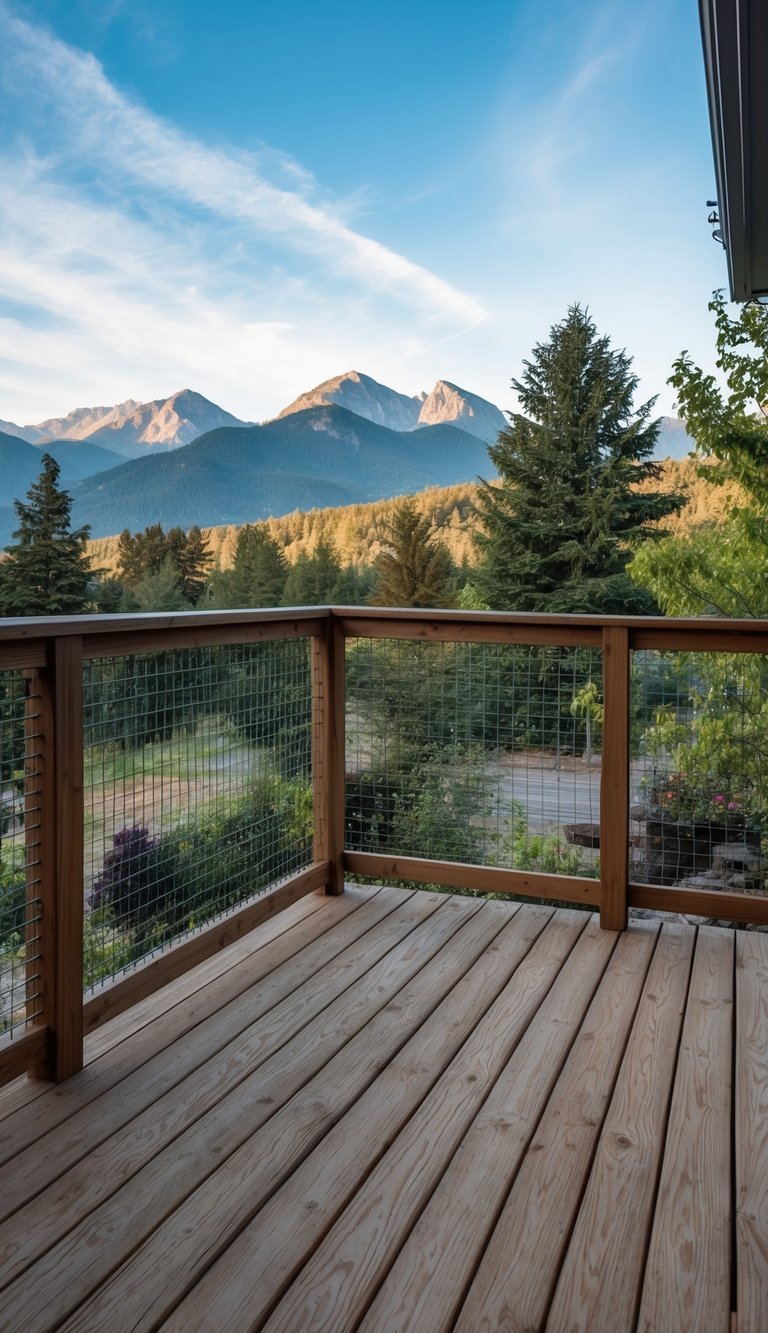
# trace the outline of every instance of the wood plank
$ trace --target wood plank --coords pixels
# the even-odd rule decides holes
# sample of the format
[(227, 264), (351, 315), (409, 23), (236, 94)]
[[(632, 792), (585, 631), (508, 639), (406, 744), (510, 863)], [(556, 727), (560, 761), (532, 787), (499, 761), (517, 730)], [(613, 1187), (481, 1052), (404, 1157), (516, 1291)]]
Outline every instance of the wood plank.
[[(463, 1137), (502, 1073), (517, 1065), (517, 1048), (527, 1052), (526, 1032), (546, 997), (570, 986), (574, 974), (583, 979), (594, 950), (608, 950), (616, 940), (600, 931), (595, 918), (585, 928), (577, 913), (559, 912), (521, 965), (507, 988), (457, 1057), (312, 1254), (263, 1327), (272, 1331), (312, 1327), (313, 1333), (340, 1332), (355, 1328), (408, 1232), (431, 1195)], [(556, 940), (558, 947), (547, 955), (545, 968), (541, 968), (541, 957)]]
[(513, 870), (412, 857), (344, 851), (344, 868), (352, 874), (384, 879), (399, 878), (410, 881), (443, 885), (447, 887), (470, 889), (485, 893), (520, 894), (558, 902), (569, 901), (596, 906), (600, 903), (600, 883), (593, 879), (572, 876)]
[(599, 627), (561, 621), (551, 626), (538, 623), (514, 623), (519, 619), (486, 623), (474, 617), (463, 616), (452, 620), (433, 620), (434, 612), (423, 613), (417, 618), (405, 618), (389, 611), (387, 619), (373, 619), (360, 607), (354, 614), (344, 615), (340, 622), (346, 637), (377, 638), (431, 642), (448, 642), (527, 645), (534, 646), (576, 646), (599, 647), (601, 642), (601, 632)]
[(49, 1073), (58, 1082), (70, 1077), (83, 1067), (83, 821), (83, 719), (82, 640), (77, 637), (55, 639), (52, 644), (54, 751), (53, 817), (55, 832), (55, 973), (52, 1010), (45, 1015), (52, 1033), (53, 1049)]
[(36, 919), (34, 929), (27, 927), (27, 993), (28, 1017), (31, 1010), (48, 1029), (45, 1049), (29, 1072), (33, 1079), (49, 1081), (55, 1071), (55, 1035), (52, 1025), (56, 1000), (56, 924), (57, 918), (55, 792), (55, 714), (53, 673), (35, 668), (26, 673), (24, 784), (24, 832), (28, 912), (32, 911)]
[(731, 1227), (731, 1122), (734, 935), (729, 931), (706, 928), (699, 932), (672, 1098), (665, 1151), (638, 1318), (638, 1330), (648, 1333), (666, 1326), (682, 1333), (730, 1333)]
[(730, 921), (768, 923), (768, 896), (735, 893), (724, 891), (703, 891), (664, 886), (651, 886), (631, 883), (629, 887), (629, 901), (631, 906), (647, 909), (709, 917)]
[[(436, 895), (419, 894), (399, 909), (400, 941), (395, 944), (394, 919), (371, 933), (369, 974), (355, 987), (355, 976), (343, 976), (340, 964), (336, 969), (336, 1001), (285, 1042), (271, 1042), (271, 1057), (257, 1062), (249, 1077), (239, 1081), (239, 1068), (229, 1093), (222, 1085), (222, 1071), (211, 1070), (211, 1093), (222, 1099), (108, 1198), (3, 1292), (3, 1307), (8, 1317), (23, 1318), (25, 1332), (48, 1327), (50, 1320), (60, 1321), (91, 1294), (195, 1188), (222, 1167), (222, 1163), (334, 1056), (421, 964), (421, 950), (415, 937), (422, 933), (428, 942), (432, 916), (439, 915), (447, 929), (457, 929), (462, 917), (477, 909), (477, 905), (457, 904)], [(22, 1213), (10, 1223), (22, 1223), (3, 1275), (27, 1260), (18, 1247), (19, 1233), (26, 1247), (34, 1242)], [(186, 1094), (170, 1103), (165, 1114), (185, 1115)], [(153, 1279), (163, 1289), (169, 1275), (162, 1266)], [(41, 1228), (48, 1226), (45, 1208), (36, 1217)], [(310, 1098), (310, 1118), (317, 1119), (318, 1109)], [(162, 1130), (166, 1119), (159, 1113), (155, 1124)], [(179, 1238), (174, 1227), (170, 1243), (175, 1247)], [(143, 1142), (147, 1128), (135, 1141)], [(94, 1326), (105, 1327), (99, 1316)]]
[(17, 671), (45, 667), (47, 659), (47, 647), (44, 639), (26, 639), (15, 642), (11, 641), (0, 642), (0, 671)]
[(177, 1005), (195, 997), (210, 982), (220, 977), (311, 915), (321, 910), (326, 898), (324, 892), (316, 891), (305, 895), (232, 943), (149, 996), (133, 1005), (129, 1010), (103, 1024), (85, 1038), (85, 1058), (87, 1064), (151, 1023)]
[[(604, 1119), (660, 927), (658, 921), (635, 921), (620, 939), (526, 1154), (455, 1324), (456, 1333), (491, 1333), (498, 1328), (517, 1333), (543, 1327), (553, 1286), (592, 1162), (593, 1150)], [(430, 1249), (421, 1256), (413, 1251), (413, 1233), (406, 1248), (413, 1253), (408, 1272), (401, 1277), (401, 1307), (408, 1289), (412, 1290), (411, 1309), (423, 1311), (426, 1297), (436, 1300), (436, 1275), (444, 1265), (443, 1249), (435, 1262)], [(385, 1299), (395, 1311), (396, 1278), (405, 1258), (403, 1251), (362, 1325), (364, 1329), (384, 1328)], [(472, 1238), (467, 1236), (467, 1221), (460, 1214), (464, 1248), (472, 1251)], [(489, 1215), (475, 1219), (477, 1237), (481, 1237)], [(423, 1328), (438, 1326), (429, 1313)], [(456, 1247), (449, 1237), (444, 1252)]]
[[(449, 1065), (540, 936), (552, 914), (548, 908), (526, 907), (510, 922), (508, 906), (484, 904), (481, 921), (491, 909), (506, 925), (392, 1060), (341, 1120), (329, 1131), (280, 1188), (269, 1197), (270, 1172), (264, 1168), (274, 1150), (260, 1134), (228, 1163), (229, 1180), (215, 1177), (216, 1195), (193, 1196), (175, 1218), (170, 1240), (175, 1244), (172, 1275), (154, 1312), (171, 1304), (188, 1288), (202, 1257), (204, 1269), (212, 1255), (190, 1225), (180, 1240), (180, 1226), (195, 1207), (212, 1221), (221, 1255), (175, 1313), (168, 1313), (169, 1328), (188, 1328), (191, 1316), (197, 1329), (243, 1329), (261, 1320), (304, 1255), (310, 1251), (370, 1168)], [(355, 1052), (349, 1046), (326, 1071), (336, 1081), (344, 1081), (343, 1069)], [(295, 1140), (293, 1132), (281, 1135), (288, 1165)], [(373, 1024), (361, 1034), (375, 1050), (380, 1043)], [(468, 931), (477, 929), (474, 919), (453, 947), (463, 952)], [(406, 1015), (413, 1001), (401, 993), (397, 1000)], [(430, 989), (434, 984), (433, 967), (428, 967), (422, 981)], [(249, 1226), (237, 1232), (255, 1214), (260, 1204), (265, 1204)]]
[(328, 882), (330, 866), (325, 862), (311, 865), (291, 876), (285, 883), (262, 893), (254, 900), (241, 907), (233, 909), (159, 955), (139, 964), (127, 975), (97, 988), (83, 1006), (84, 1031), (89, 1032), (120, 1014), (214, 954), (224, 949), (261, 924)]
[(192, 628), (175, 627), (173, 631), (144, 629), (138, 627), (129, 633), (86, 635), (83, 640), (85, 657), (100, 658), (129, 654), (179, 650), (183, 649), (272, 642), (309, 637), (323, 628), (325, 621), (315, 614), (302, 620), (294, 616), (280, 620), (230, 625), (217, 624)]
[(629, 723), (630, 661), (628, 632), (625, 628), (609, 626), (603, 630), (603, 675), (604, 709), (602, 758), (600, 785), (600, 846), (601, 926), (611, 930), (625, 930), (628, 918), (627, 897), (629, 870)]
[[(181, 1115), (202, 1114), (208, 1103), (223, 1096), (227, 1087), (245, 1078), (276, 1049), (310, 1022), (316, 1012), (332, 1002), (348, 982), (363, 974), (381, 949), (385, 951), (436, 905), (432, 901), (415, 902), (412, 895), (393, 910), (381, 895), (342, 922), (330, 938), (324, 937), (264, 979), (255, 995), (246, 990), (100, 1097), (90, 1101), (48, 1136), (33, 1142), (5, 1165), (0, 1217), (7, 1217), (76, 1162), (94, 1153), (99, 1145), (166, 1094), (172, 1114), (174, 1110), (173, 1090), (183, 1086), (186, 1103)], [(322, 964), (307, 975), (306, 964), (313, 958)]]
[(574, 1327), (596, 1333), (616, 1333), (634, 1326), (667, 1115), (696, 932), (694, 927), (665, 924), (650, 968), (606, 1120), (603, 1125), (587, 1187), (567, 1249), (547, 1322), (548, 1332), (570, 1333)]
[(768, 1327), (768, 1117), (768, 936), (755, 932), (737, 932), (736, 941), (735, 1128), (735, 1155), (736, 1301), (738, 1333), (763, 1333)]
[(671, 620), (665, 625), (656, 624), (651, 628), (634, 628), (631, 632), (632, 648), (636, 650), (654, 649), (669, 652), (709, 652), (714, 651), (760, 653), (768, 653), (768, 637), (760, 622), (753, 622), (754, 628), (748, 629), (749, 622), (711, 622), (708, 617), (697, 622)]
[[(622, 975), (639, 951), (635, 941), (595, 930), (582, 938), (513, 1057), (500, 1076), (396, 1258), (359, 1328), (368, 1332), (409, 1326), (428, 1333), (451, 1328), (521, 1161), (543, 1163), (544, 1158), (530, 1140), (555, 1084), (555, 1095), (573, 1069), (575, 1085), (588, 1060), (595, 1059), (589, 1072), (595, 1081), (598, 1045), (608, 1062), (616, 1041), (614, 1004), (620, 1000)], [(647, 949), (629, 1000), (635, 1001), (647, 965)], [(515, 1254), (513, 1264), (523, 1277), (522, 1259)], [(537, 1254), (533, 1262), (537, 1271), (546, 1260)], [(477, 1327), (469, 1320), (464, 1328)]]
[[(346, 925), (340, 936), (323, 930), (311, 919), (299, 927), (305, 948), (296, 953), (297, 940), (277, 939), (242, 969), (213, 984), (204, 994), (162, 1016), (148, 1029), (109, 1053), (62, 1086), (55, 1097), (47, 1097), (0, 1124), (0, 1162), (14, 1161), (17, 1169), (24, 1153), (33, 1172), (41, 1170), (39, 1145), (56, 1143), (56, 1154), (61, 1154), (61, 1137), (46, 1139), (46, 1135), (68, 1120), (67, 1132), (76, 1148), (78, 1124), (91, 1136), (89, 1107), (95, 1106), (105, 1128), (104, 1137), (129, 1119), (136, 1105), (139, 1109), (172, 1086), (175, 1076), (182, 1077), (196, 1066), (200, 1041), (207, 1042), (210, 1052), (225, 1045), (263, 1011), (246, 997), (250, 985), (262, 980), (259, 1000), (267, 1009), (293, 993), (297, 986), (325, 966), (339, 951), (398, 906), (397, 898), (374, 907), (375, 890), (371, 890), (371, 902), (355, 910), (363, 915), (347, 926), (354, 905), (328, 913)], [(194, 1031), (195, 1046), (179, 1047), (179, 1041)], [(4, 1180), (7, 1192), (10, 1180), (6, 1170)], [(0, 1215), (4, 1203), (0, 1195)]]
[(49, 1034), (47, 1026), (42, 1023), (25, 1029), (13, 1037), (0, 1037), (0, 1084), (12, 1081), (36, 1066), (41, 1066), (47, 1053)]
[(313, 654), (313, 765), (314, 857), (330, 862), (331, 870), (328, 880), (328, 891), (333, 894), (342, 893), (344, 886), (342, 856), (344, 844), (345, 724), (345, 647), (343, 635), (338, 623), (329, 621), (324, 636), (315, 638)]

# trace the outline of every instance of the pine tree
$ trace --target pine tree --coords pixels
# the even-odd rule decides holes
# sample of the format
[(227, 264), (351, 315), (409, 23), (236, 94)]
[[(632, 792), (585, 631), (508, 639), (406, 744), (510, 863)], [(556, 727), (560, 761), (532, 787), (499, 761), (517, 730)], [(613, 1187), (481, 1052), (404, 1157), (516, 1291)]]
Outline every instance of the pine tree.
[(289, 571), (284, 590), (284, 602), (286, 606), (323, 605), (336, 601), (336, 591), (343, 574), (334, 546), (330, 541), (322, 538), (317, 541), (312, 556), (302, 553)]
[(0, 606), (5, 615), (45, 615), (82, 613), (89, 607), (89, 585), (92, 575), (86, 550), (89, 528), (84, 526), (74, 531), (70, 531), (71, 496), (58, 486), (60, 471), (58, 463), (48, 454), (42, 454), (42, 471), (27, 493), (27, 502), (14, 500), (20, 527), (13, 533), (14, 543), (6, 548), (7, 558), (0, 565)]
[(624, 572), (634, 543), (656, 535), (651, 524), (682, 507), (682, 496), (637, 491), (636, 483), (660, 476), (660, 466), (651, 460), (660, 423), (650, 419), (655, 399), (634, 410), (633, 399), (638, 382), (626, 352), (613, 350), (607, 336), (599, 336), (587, 311), (572, 305), (562, 323), (552, 328), (548, 343), (537, 345), (520, 381), (513, 381), (524, 414), (510, 414), (510, 425), (488, 451), (500, 477), (500, 485), (482, 481), (477, 504), (482, 526), (476, 537), (481, 556), (478, 578), (480, 592), (491, 607), (517, 610), (620, 613), (648, 613), (655, 609), (651, 596), (630, 581)]
[(288, 570), (287, 562), (276, 541), (272, 538), (266, 524), (243, 526), (238, 533), (233, 568), (218, 577), (217, 584), (220, 605), (235, 608), (280, 606)]
[(385, 533), (386, 547), (376, 559), (377, 586), (371, 601), (373, 605), (400, 607), (445, 607), (453, 604), (452, 564), (445, 546), (436, 536), (428, 519), (417, 512), (414, 499), (409, 497), (399, 505), (386, 527)]

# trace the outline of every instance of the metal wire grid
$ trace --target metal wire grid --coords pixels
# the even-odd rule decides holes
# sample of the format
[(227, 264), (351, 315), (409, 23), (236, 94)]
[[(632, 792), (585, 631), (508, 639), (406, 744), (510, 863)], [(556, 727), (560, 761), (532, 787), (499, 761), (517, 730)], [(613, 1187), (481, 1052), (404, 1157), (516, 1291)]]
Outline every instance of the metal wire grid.
[(597, 874), (602, 698), (602, 653), (598, 650), (398, 641), (360, 638), (347, 642), (346, 784), (345, 801), (346, 844), (349, 849), (568, 874)]
[(633, 713), (631, 775), (631, 878), (640, 882), (764, 894), (768, 869), (768, 658), (760, 654), (726, 653), (668, 653), (648, 651), (633, 653), (632, 672)]
[(34, 673), (0, 672), (0, 1034), (15, 1033), (42, 1016), (41, 966), (42, 957), (40, 880), (41, 860), (41, 780), (39, 711)]
[(311, 861), (311, 685), (309, 640), (98, 658), (86, 662), (84, 680), (85, 803), (85, 989), (129, 969), (137, 961), (304, 867)]

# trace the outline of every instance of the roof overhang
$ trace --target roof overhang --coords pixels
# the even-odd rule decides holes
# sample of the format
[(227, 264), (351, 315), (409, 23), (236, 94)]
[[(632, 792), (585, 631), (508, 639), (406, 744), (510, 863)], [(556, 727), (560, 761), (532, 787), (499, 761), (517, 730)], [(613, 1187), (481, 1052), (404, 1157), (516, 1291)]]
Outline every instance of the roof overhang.
[(768, 5), (765, 0), (699, 0), (706, 76), (717, 186), (718, 210), (727, 257), (731, 299), (739, 301), (768, 296)]

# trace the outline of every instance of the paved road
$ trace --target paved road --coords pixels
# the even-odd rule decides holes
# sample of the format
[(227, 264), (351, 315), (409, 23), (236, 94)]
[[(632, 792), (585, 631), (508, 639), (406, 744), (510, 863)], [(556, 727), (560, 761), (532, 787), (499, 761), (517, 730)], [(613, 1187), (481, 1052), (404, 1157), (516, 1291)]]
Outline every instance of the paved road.
[[(569, 771), (519, 764), (502, 772), (499, 788), (499, 798), (502, 809), (513, 801), (519, 801), (527, 811), (528, 824), (530, 831), (540, 831), (545, 828), (573, 823), (599, 823), (600, 769), (583, 767)], [(639, 800), (637, 784), (643, 775), (642, 768), (636, 765), (632, 774), (631, 802)]]

